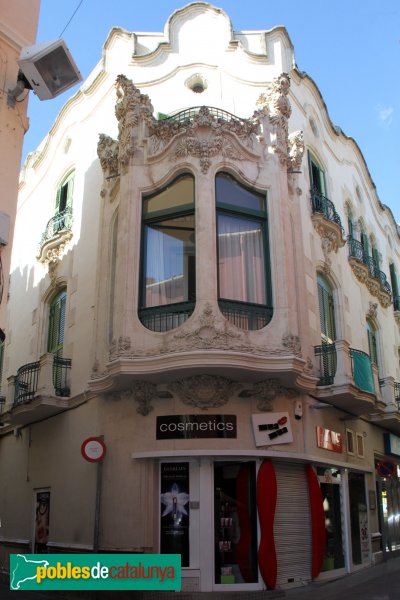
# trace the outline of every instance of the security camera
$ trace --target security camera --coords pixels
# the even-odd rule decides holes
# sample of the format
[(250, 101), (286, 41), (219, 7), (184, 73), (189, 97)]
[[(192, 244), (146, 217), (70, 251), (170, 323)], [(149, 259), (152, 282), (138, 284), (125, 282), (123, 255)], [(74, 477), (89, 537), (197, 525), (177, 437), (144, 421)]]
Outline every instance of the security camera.
[(302, 418), (303, 412), (302, 402), (299, 400), (295, 402), (294, 414), (295, 418), (295, 419), (299, 420)]

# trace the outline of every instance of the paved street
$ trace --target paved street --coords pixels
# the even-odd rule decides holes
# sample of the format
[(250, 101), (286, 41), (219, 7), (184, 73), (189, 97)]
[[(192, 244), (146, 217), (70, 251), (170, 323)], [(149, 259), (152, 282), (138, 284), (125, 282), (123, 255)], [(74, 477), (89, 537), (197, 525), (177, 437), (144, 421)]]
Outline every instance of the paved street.
[(206, 593), (200, 594), (165, 592), (81, 592), (67, 594), (63, 592), (44, 593), (16, 591), (10, 591), (7, 585), (0, 583), (0, 600), (160, 600), (272, 600), (276, 598), (282, 598), (288, 600), (400, 600), (400, 557), (399, 557), (373, 567), (334, 581), (318, 582), (303, 588), (296, 588), (284, 591), (259, 593), (251, 592), (234, 592), (227, 594)]

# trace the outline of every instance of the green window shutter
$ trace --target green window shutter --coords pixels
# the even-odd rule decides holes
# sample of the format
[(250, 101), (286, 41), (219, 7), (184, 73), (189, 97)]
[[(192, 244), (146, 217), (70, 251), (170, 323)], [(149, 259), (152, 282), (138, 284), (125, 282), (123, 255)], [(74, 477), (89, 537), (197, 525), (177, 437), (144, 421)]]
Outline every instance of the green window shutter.
[(369, 245), (368, 238), (367, 234), (363, 233), (361, 235), (361, 243), (364, 251), (368, 256), (369, 252)]
[(349, 216), (348, 223), (348, 228), (350, 240), (354, 238), (354, 230), (353, 223), (350, 217)]
[(380, 264), (379, 253), (377, 249), (376, 248), (372, 248), (372, 256), (374, 265), (379, 271), (380, 267)]
[(398, 281), (395, 266), (392, 262), (389, 266), (390, 272), (391, 282), (393, 294), (393, 297), (398, 297), (399, 295)]
[(379, 367), (378, 359), (377, 342), (377, 336), (376, 331), (371, 323), (367, 320), (367, 331), (368, 339), (369, 355), (372, 363)]
[(73, 193), (74, 185), (74, 174), (72, 174), (69, 179), (67, 183), (68, 186), (66, 204), (66, 208), (72, 208)]
[(47, 351), (58, 356), (62, 356), (63, 350), (65, 320), (66, 298), (66, 291), (64, 290), (55, 297), (50, 306), (49, 326), (48, 343)]
[(335, 324), (334, 307), (334, 302), (332, 293), (323, 279), (319, 277), (318, 280), (318, 295), (320, 315), (321, 335), (323, 343), (332, 343), (336, 338)]

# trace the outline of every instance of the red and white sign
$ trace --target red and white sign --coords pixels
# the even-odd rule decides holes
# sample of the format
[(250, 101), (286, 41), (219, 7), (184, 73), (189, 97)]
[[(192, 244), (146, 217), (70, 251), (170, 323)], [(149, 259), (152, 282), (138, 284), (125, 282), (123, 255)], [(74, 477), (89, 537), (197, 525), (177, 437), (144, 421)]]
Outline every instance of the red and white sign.
[(104, 459), (106, 452), (106, 447), (102, 439), (98, 437), (90, 437), (83, 441), (81, 448), (81, 454), (87, 461), (92, 462), (100, 462)]
[(334, 452), (341, 453), (342, 451), (342, 437), (341, 433), (335, 432), (331, 430), (326, 429), (320, 426), (316, 426), (317, 440), (317, 447)]

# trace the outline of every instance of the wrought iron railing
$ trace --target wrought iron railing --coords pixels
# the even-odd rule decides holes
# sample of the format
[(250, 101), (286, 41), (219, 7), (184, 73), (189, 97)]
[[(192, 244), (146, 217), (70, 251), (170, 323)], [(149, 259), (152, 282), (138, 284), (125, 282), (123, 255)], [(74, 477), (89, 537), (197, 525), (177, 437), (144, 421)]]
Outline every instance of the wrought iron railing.
[(216, 118), (219, 121), (229, 122), (233, 121), (242, 122), (242, 119), (233, 114), (221, 109), (213, 107), (199, 106), (187, 108), (166, 117), (165, 120), (171, 120), (175, 121), (179, 123), (190, 122), (197, 116), (202, 113), (210, 114), (211, 116)]
[(38, 378), (40, 366), (40, 362), (36, 361), (22, 366), (18, 369), (15, 379), (15, 388), (14, 405), (22, 404), (32, 400), (37, 390), (38, 384)]
[[(34, 397), (37, 391), (39, 378), (40, 366), (40, 361), (36, 361), (22, 366), (18, 369), (14, 382), (15, 388), (14, 405), (23, 404), (31, 401)], [(56, 396), (70, 396), (69, 379), (69, 371), (71, 368), (71, 359), (54, 356), (53, 365), (53, 383)]]
[(349, 258), (353, 258), (367, 266), (371, 277), (379, 281), (381, 289), (390, 295), (391, 295), (391, 287), (384, 272), (382, 272), (376, 264), (373, 259), (364, 249), (361, 242), (353, 238), (349, 237), (348, 239), (349, 251)]
[(195, 304), (194, 302), (182, 302), (184, 303), (179, 303), (139, 309), (138, 313), (141, 323), (149, 330), (157, 332), (162, 332), (171, 330), (181, 325), (190, 317), (194, 310)]
[(350, 353), (352, 372), (354, 383), (358, 388), (364, 391), (375, 393), (374, 377), (372, 367), (372, 362), (370, 356), (366, 353), (360, 350), (350, 348)]
[(257, 330), (266, 326), (270, 321), (272, 317), (273, 311), (272, 307), (265, 306), (251, 303), (236, 301), (231, 301), (220, 299), (219, 302), (219, 306), (220, 310), (226, 319), (238, 327), (245, 330)]
[(69, 373), (71, 368), (72, 361), (68, 358), (63, 358), (58, 356), (54, 356), (53, 369), (53, 383), (55, 390), (55, 395), (65, 397), (70, 395), (69, 377)]
[(337, 356), (335, 343), (328, 343), (314, 347), (315, 356), (319, 358), (319, 368), (320, 376), (318, 384), (319, 386), (332, 385), (336, 374), (337, 364)]
[(394, 310), (396, 311), (400, 311), (400, 296), (394, 296), (393, 298), (393, 302)]
[(41, 237), (40, 244), (39, 243), (40, 248), (49, 240), (57, 234), (62, 231), (69, 231), (72, 226), (72, 208), (68, 206), (65, 210), (58, 213), (51, 218), (48, 222), (45, 230)]
[(326, 197), (314, 188), (311, 192), (311, 204), (313, 213), (319, 213), (323, 214), (325, 218), (337, 224), (340, 228), (342, 232), (342, 236), (344, 236), (344, 230), (342, 226), (340, 217), (336, 210), (334, 205), (332, 201)]

